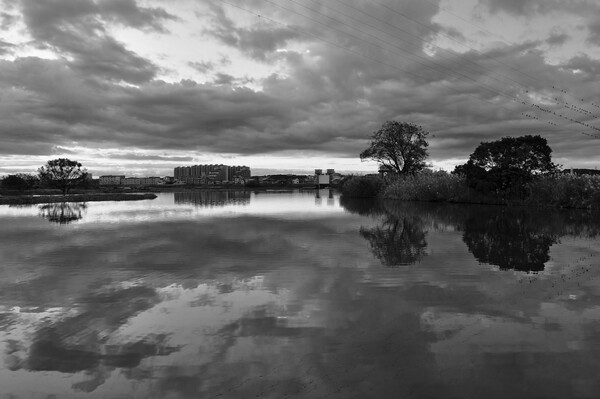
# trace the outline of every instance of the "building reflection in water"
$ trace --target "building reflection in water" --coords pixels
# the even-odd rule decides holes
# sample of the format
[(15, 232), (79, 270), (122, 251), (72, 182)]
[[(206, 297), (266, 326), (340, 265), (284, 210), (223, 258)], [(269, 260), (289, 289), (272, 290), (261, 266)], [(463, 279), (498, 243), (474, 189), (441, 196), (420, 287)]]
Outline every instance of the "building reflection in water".
[(62, 202), (58, 203), (53, 203), (43, 204), (38, 207), (39, 211), (39, 216), (45, 218), (51, 222), (62, 224), (67, 224), (82, 219), (87, 207), (87, 203), (75, 202)]
[(199, 191), (177, 192), (174, 193), (174, 200), (176, 204), (192, 204), (203, 207), (216, 207), (230, 205), (246, 205), (250, 203), (251, 191), (243, 190), (236, 190), (208, 191)]
[(334, 191), (335, 190), (329, 189), (316, 189), (315, 192), (315, 205), (320, 206), (321, 206), (323, 202), (323, 198), (326, 198), (326, 202), (327, 206), (335, 206)]

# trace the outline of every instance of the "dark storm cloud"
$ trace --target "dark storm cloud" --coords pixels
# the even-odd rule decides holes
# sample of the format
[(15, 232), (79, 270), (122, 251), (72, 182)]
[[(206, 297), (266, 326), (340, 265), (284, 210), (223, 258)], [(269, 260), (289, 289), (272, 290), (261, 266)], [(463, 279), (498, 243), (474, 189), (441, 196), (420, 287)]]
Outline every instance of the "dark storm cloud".
[(600, 46), (600, 23), (597, 19), (588, 25), (589, 35), (587, 39), (587, 42), (595, 45)]
[(216, 38), (220, 41), (230, 46), (235, 47), (251, 57), (265, 62), (271, 53), (283, 46), (290, 40), (299, 38), (299, 34), (293, 30), (287, 28), (259, 27), (255, 27), (247, 28), (237, 27), (233, 20), (228, 18), (222, 6), (215, 5), (211, 4), (211, 9), (215, 18), (215, 26), (211, 28), (206, 29), (205, 33)]
[(171, 14), (160, 8), (148, 8), (138, 6), (135, 0), (105, 0), (97, 2), (97, 7), (98, 13), (109, 19), (112, 19), (126, 26), (137, 28), (153, 30), (161, 32), (167, 31), (163, 25), (164, 21), (171, 20), (178, 20), (178, 18)]
[(582, 54), (572, 58), (562, 66), (572, 71), (579, 71), (583, 74), (585, 81), (597, 81), (600, 77), (600, 61), (590, 58), (587, 54)]
[(570, 36), (566, 33), (553, 32), (546, 40), (546, 43), (552, 46), (560, 46), (565, 44), (570, 38)]
[(55, 0), (44, 2), (25, 0), (22, 4), (22, 11), (25, 23), (30, 33), (36, 41), (38, 47), (51, 49), (74, 58), (70, 66), (92, 76), (137, 83), (151, 80), (157, 71), (157, 67), (153, 63), (129, 50), (121, 43), (108, 34), (106, 27), (106, 21), (116, 22), (131, 27), (161, 31), (165, 30), (161, 24), (164, 20), (175, 18), (163, 10), (140, 8), (132, 1), (106, 1), (100, 2), (72, 0)]
[[(312, 20), (259, 2), (235, 3), (293, 26), (293, 30), (260, 18), (242, 22), (229, 16), (231, 11), (212, 5), (213, 23), (203, 32), (265, 65), (282, 65), (281, 71), (259, 80), (237, 76), (220, 69), (235, 59), (189, 62), (189, 66), (212, 77), (204, 84), (188, 79), (173, 83), (156, 79), (158, 68), (152, 61), (143, 58), (110, 35), (108, 24), (121, 24), (143, 30), (164, 31), (164, 24), (174, 18), (163, 10), (138, 7), (135, 2), (54, 0), (47, 2), (25, 1), (22, 6), (24, 23), (40, 48), (50, 48), (63, 57), (55, 60), (28, 58), (0, 61), (0, 86), (4, 100), (0, 113), (1, 154), (51, 154), (57, 146), (82, 146), (107, 148), (176, 150), (246, 154), (263, 154), (288, 150), (312, 151), (351, 157), (359, 155), (370, 135), (389, 119), (413, 121), (432, 133), (430, 152), (434, 159), (467, 158), (479, 142), (508, 135), (527, 134), (530, 122), (547, 135), (551, 147), (572, 139), (542, 122), (528, 121), (522, 114), (531, 110), (520, 101), (543, 102), (558, 96), (552, 85), (567, 88), (579, 98), (595, 98), (597, 86), (593, 81), (599, 72), (596, 60), (581, 55), (560, 66), (547, 65), (542, 48), (564, 44), (570, 37), (558, 30), (547, 38), (481, 51), (470, 49), (462, 54), (436, 48), (432, 56), (423, 51), (438, 32), (462, 41), (461, 34), (430, 22), (439, 9), (419, 2), (355, 3), (356, 9), (334, 4), (309, 5), (314, 11), (294, 7)], [(516, 2), (489, 1), (497, 9), (520, 10)], [(587, 144), (577, 153), (581, 158), (598, 152), (595, 147)], [(329, 28), (324, 14), (333, 16), (339, 21)], [(351, 15), (372, 24), (365, 26), (344, 16)], [(539, 3), (527, 1), (522, 11)], [(123, 80), (137, 86), (122, 85)], [(539, 98), (529, 94), (537, 90)], [(582, 79), (591, 84), (581, 85)]]
[(531, 16), (535, 14), (547, 14), (556, 11), (562, 11), (580, 15), (589, 15), (589, 13), (598, 12), (600, 9), (600, 4), (584, 0), (574, 0), (570, 1), (554, 0), (479, 0), (480, 4), (486, 5), (493, 14), (501, 11), (518, 16)]
[(123, 153), (104, 156), (107, 158), (112, 159), (120, 159), (140, 161), (140, 160), (153, 161), (160, 161), (183, 162), (193, 162), (193, 157), (177, 156), (166, 156), (156, 155), (148, 155), (130, 152), (126, 152), (128, 153)]

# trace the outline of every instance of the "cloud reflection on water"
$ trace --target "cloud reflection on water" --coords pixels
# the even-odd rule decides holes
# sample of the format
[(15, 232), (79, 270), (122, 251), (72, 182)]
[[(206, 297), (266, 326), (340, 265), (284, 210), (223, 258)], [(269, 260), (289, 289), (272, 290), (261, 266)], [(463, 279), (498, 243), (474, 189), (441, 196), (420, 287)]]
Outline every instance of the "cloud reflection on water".
[[(391, 203), (375, 205), (341, 202), (342, 208), (331, 207), (328, 213), (316, 209), (314, 194), (296, 197), (290, 205), (296, 214), (292, 219), (283, 213), (206, 214), (201, 218), (159, 217), (138, 222), (127, 218), (120, 224), (102, 219), (65, 226), (53, 226), (38, 218), (36, 223), (0, 224), (0, 254), (5, 261), (0, 272), (0, 347), (4, 361), (0, 368), (0, 381), (7, 392), (77, 398), (84, 391), (91, 397), (127, 395), (140, 398), (251, 397), (274, 398), (353, 397), (375, 398), (396, 397), (531, 397), (531, 388), (546, 398), (583, 397), (598, 386), (591, 371), (598, 363), (597, 327), (600, 323), (600, 271), (592, 254), (598, 253), (596, 219), (572, 213), (520, 215), (512, 219), (527, 236), (557, 236), (556, 244), (542, 250), (549, 258), (543, 273), (530, 274), (494, 267), (495, 257), (481, 264), (465, 239), (467, 232), (476, 239), (490, 223), (511, 215), (503, 208), (433, 204)], [(229, 206), (285, 209), (288, 194), (261, 194), (250, 198), (250, 204)], [(364, 236), (364, 232), (394, 232), (390, 223), (409, 224), (411, 235), (391, 234), (378, 247)], [(498, 244), (498, 258), (514, 256), (514, 247)], [(407, 260), (405, 267), (387, 268), (384, 259)], [(556, 262), (564, 252), (574, 259), (572, 266)], [(485, 230), (485, 240), (499, 240), (496, 229)], [(148, 203), (143, 202), (127, 210), (141, 215)], [(197, 204), (163, 202), (166, 209)], [(572, 362), (582, 366), (565, 372), (563, 367)], [(404, 255), (417, 250), (419, 258)], [(501, 231), (512, 232), (512, 223)]]

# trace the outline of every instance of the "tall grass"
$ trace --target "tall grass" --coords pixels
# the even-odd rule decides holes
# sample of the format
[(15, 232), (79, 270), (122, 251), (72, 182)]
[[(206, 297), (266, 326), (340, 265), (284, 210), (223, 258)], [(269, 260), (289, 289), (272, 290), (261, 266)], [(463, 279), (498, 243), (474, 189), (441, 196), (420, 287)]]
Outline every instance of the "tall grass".
[(343, 197), (352, 198), (366, 198), (377, 197), (380, 193), (383, 187), (383, 180), (378, 176), (350, 176), (341, 183), (339, 189)]
[(570, 208), (596, 209), (600, 209), (600, 176), (592, 175), (556, 174), (555, 175), (543, 176), (536, 179), (527, 185), (528, 196), (524, 203), (527, 205), (536, 206)]
[(482, 193), (468, 187), (464, 177), (441, 171), (434, 172), (426, 171), (418, 174), (408, 176), (398, 177), (385, 186), (381, 194), (382, 198), (410, 201), (449, 202), (513, 205), (521, 205), (542, 207), (600, 209), (600, 176), (588, 175), (559, 174), (539, 176), (525, 185), (525, 197), (515, 196), (508, 192), (492, 193)]
[(408, 201), (427, 201), (436, 202), (445, 201), (460, 202), (464, 201), (468, 190), (464, 177), (452, 174), (442, 171), (424, 171), (418, 174), (398, 177), (388, 185), (383, 192), (383, 197), (389, 199), (396, 199)]

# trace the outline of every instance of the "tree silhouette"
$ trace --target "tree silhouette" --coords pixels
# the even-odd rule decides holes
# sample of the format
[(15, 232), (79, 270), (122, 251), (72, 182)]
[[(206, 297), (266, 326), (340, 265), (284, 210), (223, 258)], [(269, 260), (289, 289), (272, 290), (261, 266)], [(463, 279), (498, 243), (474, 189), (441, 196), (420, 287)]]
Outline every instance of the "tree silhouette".
[(34, 187), (38, 182), (38, 178), (32, 175), (21, 173), (10, 175), (6, 176), (2, 181), (2, 187), (9, 189), (14, 189), (20, 191), (20, 192)]
[(427, 246), (426, 233), (423, 229), (423, 224), (421, 220), (418, 216), (399, 216), (387, 214), (384, 221), (379, 225), (373, 228), (368, 228), (361, 227), (360, 232), (361, 236), (369, 241), (373, 253), (384, 265), (392, 267), (414, 264), (422, 259), (426, 254), (425, 250)]
[(60, 188), (64, 196), (68, 192), (70, 188), (80, 185), (87, 179), (88, 175), (87, 171), (81, 168), (82, 164), (76, 161), (64, 158), (51, 160), (38, 169), (38, 174), (41, 181), (42, 182), (50, 186)]
[(537, 175), (555, 172), (559, 169), (551, 160), (552, 149), (548, 146), (546, 139), (538, 135), (534, 136), (528, 135), (519, 137), (505, 137), (499, 140), (481, 143), (470, 156), (468, 162), (455, 168), (454, 173), (466, 175), (467, 185), (483, 193), (511, 193), (519, 197), (524, 197), (525, 184), (530, 181)]
[(549, 258), (549, 252), (550, 246), (558, 241), (559, 234), (551, 229), (544, 228), (544, 221), (535, 217), (533, 213), (528, 210), (508, 209), (494, 210), (487, 209), (483, 212), (477, 212), (470, 215), (465, 224), (465, 231), (462, 238), (469, 250), (478, 261), (498, 266), (503, 270), (513, 269), (518, 271), (535, 272), (542, 271)]
[(426, 166), (425, 161), (428, 155), (427, 151), (428, 143), (426, 139), (428, 132), (424, 131), (421, 127), (411, 123), (392, 121), (386, 121), (381, 128), (373, 133), (371, 142), (368, 148), (363, 151), (360, 155), (361, 160), (368, 159), (372, 159), (378, 162), (383, 166), (385, 170), (390, 170), (398, 174), (412, 174), (420, 171)]

